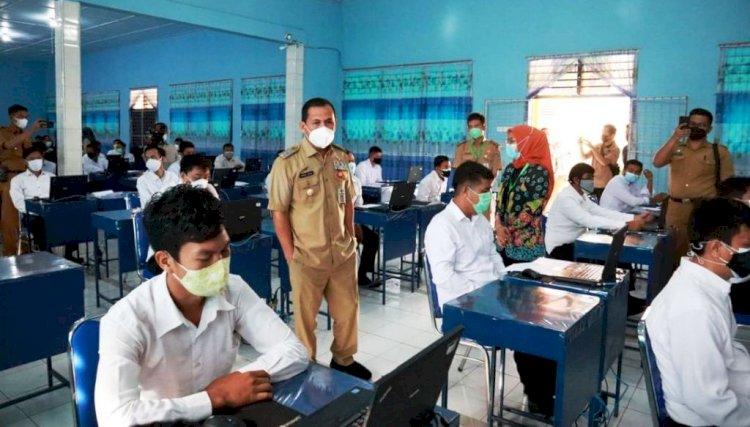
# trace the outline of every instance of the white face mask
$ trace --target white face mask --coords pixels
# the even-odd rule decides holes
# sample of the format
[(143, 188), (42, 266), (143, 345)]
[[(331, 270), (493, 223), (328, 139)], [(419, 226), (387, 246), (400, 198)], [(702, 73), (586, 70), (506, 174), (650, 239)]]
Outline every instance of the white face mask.
[(307, 138), (312, 145), (320, 149), (324, 149), (328, 147), (334, 140), (335, 132), (324, 125), (319, 128), (312, 130)]
[(28, 124), (28, 119), (14, 119), (14, 124), (18, 127), (22, 129), (25, 129)]
[(28, 161), (28, 167), (30, 171), (34, 172), (38, 172), (42, 169), (43, 165), (43, 159), (36, 159)]
[(228, 152), (224, 152), (224, 155), (227, 160), (231, 160), (233, 158), (234, 154), (234, 152), (232, 151), (226, 151)]
[(202, 178), (191, 182), (191, 186), (195, 188), (203, 189), (207, 189), (209, 184), (207, 179)]
[(161, 168), (162, 162), (160, 159), (148, 159), (146, 163), (146, 166), (148, 170), (155, 173), (156, 172)]

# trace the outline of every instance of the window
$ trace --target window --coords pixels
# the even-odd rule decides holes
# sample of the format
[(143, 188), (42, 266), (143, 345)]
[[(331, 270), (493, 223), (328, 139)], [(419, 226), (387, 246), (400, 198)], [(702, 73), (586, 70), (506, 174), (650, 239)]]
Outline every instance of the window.
[(222, 145), (231, 141), (232, 117), (232, 80), (222, 80), (220, 81), (200, 82), (170, 85), (170, 132), (175, 137), (181, 137), (194, 143), (198, 152), (209, 154), (217, 154), (221, 152)]
[(150, 88), (130, 89), (130, 117), (131, 151), (137, 159), (141, 158), (140, 154), (144, 145), (149, 141), (150, 137), (149, 133), (156, 121), (157, 117), (157, 113), (158, 97), (157, 88), (154, 87)]
[(745, 175), (750, 173), (750, 168), (746, 156), (750, 151), (750, 42), (721, 46), (721, 60), (719, 72), (719, 88), (717, 96), (717, 114), (715, 127), (722, 143), (726, 145), (735, 159), (735, 166), (739, 175)]
[(110, 143), (112, 140), (120, 137), (120, 95), (119, 91), (106, 91), (108, 92), (86, 93), (82, 93), (82, 126), (90, 128), (99, 141), (105, 143)]

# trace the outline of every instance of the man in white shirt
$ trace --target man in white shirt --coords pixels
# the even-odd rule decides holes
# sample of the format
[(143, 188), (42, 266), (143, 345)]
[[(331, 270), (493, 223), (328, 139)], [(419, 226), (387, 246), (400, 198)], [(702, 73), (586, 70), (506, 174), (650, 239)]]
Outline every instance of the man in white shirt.
[[(600, 200), (600, 206), (612, 210), (625, 213), (630, 212), (635, 208), (652, 203), (658, 203), (662, 201), (666, 198), (667, 194), (657, 194), (652, 200), (653, 184), (653, 174), (648, 170), (643, 171), (643, 165), (639, 160), (631, 159), (626, 161), (624, 169), (624, 175), (618, 175), (614, 177), (607, 183)], [(645, 185), (639, 182), (641, 175), (646, 176), (646, 181)]]
[(190, 155), (194, 155), (196, 151), (193, 143), (189, 141), (181, 141), (179, 145), (178, 155), (176, 161), (170, 165), (167, 171), (179, 176), (181, 170), (181, 166), (180, 161), (186, 156)]
[[(43, 157), (39, 145), (34, 145), (30, 148), (25, 150), (24, 157), (26, 159), (28, 169), (12, 178), (10, 182), (10, 196), (13, 204), (20, 214), (26, 214), (25, 200), (29, 199), (38, 198), (48, 198), (50, 193), (50, 181), (54, 174), (43, 171)], [(35, 244), (40, 248), (46, 248), (46, 231), (43, 217), (34, 215), (29, 218), (29, 228), (33, 236)]]
[(691, 227), (691, 252), (681, 259), (680, 265), (668, 283), (652, 303), (646, 321), (654, 354), (660, 373), (668, 416), (675, 422), (692, 426), (747, 426), (750, 421), (750, 357), (746, 348), (734, 339), (737, 329), (729, 296), (730, 278), (750, 275), (750, 208), (738, 201), (726, 199), (713, 199), (703, 203), (694, 210)]
[(216, 169), (233, 169), (239, 171), (243, 171), (245, 166), (243, 162), (237, 157), (235, 157), (234, 148), (233, 144), (229, 143), (223, 145), (223, 153), (215, 158), (214, 167)]
[(356, 176), (360, 181), (362, 186), (380, 187), (383, 180), (382, 175), (382, 168), (381, 166), (383, 155), (382, 149), (376, 146), (372, 146), (369, 150), (368, 158), (357, 165), (355, 172)]
[(195, 188), (205, 189), (215, 197), (220, 199), (216, 189), (209, 181), (210, 168), (205, 159), (201, 156), (194, 154), (183, 156), (180, 162), (181, 167), (180, 174), (180, 179), (183, 184), (190, 185)]
[(579, 163), (572, 168), (569, 174), (569, 186), (563, 189), (557, 196), (551, 207), (546, 225), (545, 241), (546, 251), (549, 257), (566, 260), (574, 260), (574, 241), (588, 229), (616, 230), (626, 225), (632, 231), (640, 230), (644, 224), (653, 218), (650, 214), (631, 215), (618, 212), (601, 207), (590, 200), (587, 196), (594, 193), (593, 180), (594, 168), (590, 165), (583, 163)]
[(430, 173), (421, 180), (418, 186), (416, 198), (419, 201), (433, 203), (439, 203), (441, 200), (441, 195), (446, 192), (447, 184), (447, 180), (451, 172), (451, 164), (449, 158), (443, 155), (435, 156), (433, 164), (435, 168)]
[(136, 161), (132, 153), (126, 151), (126, 146), (124, 142), (120, 139), (114, 139), (113, 142), (113, 149), (107, 152), (107, 156), (120, 156), (124, 158), (128, 163), (132, 164)]
[(83, 174), (86, 175), (94, 173), (102, 173), (107, 171), (108, 165), (108, 160), (101, 152), (101, 145), (97, 140), (86, 144), (86, 153), (82, 159), (82, 164)]
[[(373, 286), (373, 281), (367, 277), (367, 273), (374, 273), (376, 256), (380, 246), (379, 235), (369, 227), (365, 225), (355, 223), (355, 238), (363, 247), (359, 260), (358, 275), (358, 286)], [(348, 161), (347, 167), (352, 179), (355, 192), (353, 203), (355, 208), (364, 206), (362, 185), (359, 179), (356, 175), (356, 166), (354, 154), (350, 151), (346, 150)]]
[[(271, 399), (272, 383), (292, 377), (308, 367), (308, 352), (294, 334), (240, 276), (229, 274), (231, 252), (219, 201), (204, 191), (182, 185), (169, 190), (145, 208), (144, 217), (146, 231), (155, 250), (156, 261), (165, 272), (141, 285), (113, 306), (101, 321), (99, 355), (95, 393), (96, 412), (100, 425), (127, 426), (169, 421), (199, 421), (208, 417), (216, 410), (241, 407), (254, 402)], [(261, 355), (256, 360), (233, 371), (241, 337)]]
[(445, 209), (434, 217), (426, 229), (425, 238), (425, 247), (437, 293), (440, 306), (447, 302), (499, 278), (504, 270), (502, 258), (495, 248), (493, 232), (490, 224), (483, 214), (488, 209), (492, 199), (491, 186), (494, 176), (489, 169), (474, 161), (466, 161), (456, 169), (453, 184), (455, 195)]
[(180, 183), (180, 177), (165, 170), (163, 163), (163, 159), (165, 155), (164, 150), (160, 147), (151, 145), (144, 152), (144, 158), (148, 170), (139, 177), (136, 184), (141, 206), (146, 207), (155, 194), (164, 192), (170, 188)]

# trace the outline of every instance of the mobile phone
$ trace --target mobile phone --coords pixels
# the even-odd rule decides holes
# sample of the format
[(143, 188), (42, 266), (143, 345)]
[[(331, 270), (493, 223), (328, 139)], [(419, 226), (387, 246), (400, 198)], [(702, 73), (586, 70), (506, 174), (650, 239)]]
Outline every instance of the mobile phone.
[(45, 121), (46, 127), (49, 128), (54, 128), (55, 123), (52, 121)]
[(687, 127), (689, 122), (689, 116), (680, 116), (679, 119), (679, 126), (680, 128)]

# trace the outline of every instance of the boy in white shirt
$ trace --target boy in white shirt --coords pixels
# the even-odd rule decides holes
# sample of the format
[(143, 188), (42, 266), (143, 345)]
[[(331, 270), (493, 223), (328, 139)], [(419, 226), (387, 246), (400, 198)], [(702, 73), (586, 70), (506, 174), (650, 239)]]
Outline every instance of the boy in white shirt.
[(441, 195), (446, 191), (447, 185), (447, 180), (451, 173), (451, 164), (449, 158), (443, 155), (435, 156), (433, 163), (434, 169), (419, 182), (417, 193), (416, 200), (431, 203), (439, 203), (441, 200)]
[(181, 169), (181, 160), (186, 156), (190, 155), (194, 155), (196, 152), (194, 144), (191, 142), (182, 140), (179, 145), (177, 160), (170, 165), (167, 171), (179, 176)]
[(86, 175), (94, 173), (102, 173), (107, 171), (108, 165), (108, 160), (101, 152), (101, 143), (94, 141), (86, 144), (86, 153), (82, 159), (82, 166), (83, 174)]
[(189, 185), (195, 188), (205, 189), (219, 200), (220, 198), (214, 186), (209, 181), (210, 168), (205, 159), (201, 156), (194, 154), (183, 156), (179, 163), (181, 165), (180, 174), (181, 183)]
[(146, 207), (155, 194), (161, 193), (180, 183), (180, 177), (165, 170), (163, 160), (166, 154), (163, 148), (155, 145), (150, 145), (144, 151), (144, 158), (148, 170), (141, 175), (137, 180), (136, 184), (141, 206)]
[[(639, 160), (631, 159), (625, 162), (624, 171), (624, 175), (618, 175), (612, 178), (607, 184), (601, 197), (600, 204), (601, 207), (619, 212), (627, 213), (640, 206), (663, 201), (668, 195), (661, 193), (652, 198), (653, 186), (653, 174), (648, 170), (643, 170), (643, 165)], [(646, 185), (638, 183), (642, 175), (646, 177)]]
[[(205, 191), (181, 185), (164, 193), (145, 208), (144, 222), (148, 237), (156, 252), (154, 257), (164, 273), (142, 284), (113, 306), (101, 321), (99, 359), (95, 392), (96, 413), (100, 425), (125, 426), (171, 421), (201, 421), (222, 408), (234, 408), (272, 398), (272, 383), (292, 377), (307, 367), (309, 357), (305, 348), (290, 329), (240, 277), (229, 274), (231, 252), (219, 201)], [(232, 372), (241, 337), (261, 354), (258, 359)]]
[(750, 208), (738, 201), (726, 199), (712, 199), (702, 203), (694, 210), (691, 227), (691, 250), (681, 263), (666, 286), (653, 301), (646, 321), (651, 343), (661, 378), (667, 412), (672, 421), (686, 425), (747, 426), (750, 421), (750, 356), (746, 348), (733, 339), (737, 330), (729, 295), (731, 277), (750, 277)]
[[(42, 148), (38, 145), (34, 145), (24, 151), (24, 157), (26, 160), (28, 169), (12, 178), (10, 184), (10, 196), (13, 204), (20, 214), (26, 214), (25, 200), (29, 199), (40, 198), (49, 198), (51, 177), (56, 176), (42, 170), (43, 164)], [(33, 236), (34, 242), (39, 248), (46, 249), (46, 232), (44, 220), (42, 217), (34, 215), (29, 217), (29, 228)]]
[(237, 157), (235, 157), (234, 148), (233, 144), (228, 143), (223, 145), (223, 153), (215, 158), (214, 167), (216, 169), (233, 169), (239, 171), (243, 171), (246, 165)]
[(360, 181), (362, 186), (369, 186), (380, 187), (383, 180), (381, 162), (382, 164), (383, 153), (382, 149), (376, 146), (373, 146), (369, 148), (368, 158), (359, 163), (356, 168), (355, 173), (357, 177)]

